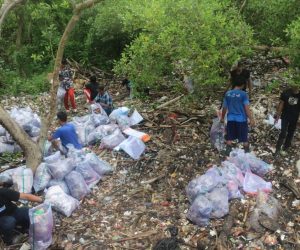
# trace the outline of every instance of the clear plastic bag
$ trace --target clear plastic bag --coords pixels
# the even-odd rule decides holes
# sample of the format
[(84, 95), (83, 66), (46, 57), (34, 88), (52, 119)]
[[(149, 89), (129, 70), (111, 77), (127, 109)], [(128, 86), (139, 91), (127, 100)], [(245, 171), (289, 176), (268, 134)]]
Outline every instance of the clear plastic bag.
[(59, 151), (49, 156), (45, 157), (44, 156), (44, 161), (49, 164), (52, 163), (54, 163), (62, 159), (60, 158), (62, 157), (60, 152)]
[(88, 135), (93, 132), (95, 128), (94, 125), (90, 124), (89, 124), (88, 125), (76, 126), (76, 130), (79, 138), (80, 143), (83, 145), (87, 145), (88, 143)]
[(98, 175), (102, 176), (110, 173), (114, 170), (113, 169), (110, 165), (110, 164), (105, 161), (100, 159), (95, 153), (88, 153), (85, 157), (89, 164), (94, 170)]
[(117, 117), (116, 120), (118, 124), (121, 129), (122, 130), (123, 130), (131, 126), (131, 119), (126, 115), (121, 115)]
[(4, 136), (6, 133), (6, 131), (4, 127), (0, 125), (0, 136)]
[(207, 198), (211, 201), (212, 205), (211, 219), (212, 218), (221, 218), (227, 214), (228, 214), (229, 210), (228, 193), (228, 191), (226, 187), (218, 187), (214, 189), (209, 193), (207, 194)]
[(272, 184), (269, 182), (264, 181), (262, 178), (248, 171), (245, 176), (243, 188), (243, 190), (247, 193), (256, 195), (259, 190), (263, 191), (264, 192), (271, 192), (272, 190)]
[(131, 126), (132, 126), (139, 124), (142, 120), (143, 122), (143, 117), (139, 114), (137, 110), (135, 109), (131, 116), (130, 117), (130, 122)]
[(54, 179), (61, 180), (76, 167), (72, 164), (72, 160), (70, 159), (64, 159), (62, 160), (58, 160), (57, 162), (49, 163), (48, 162), (48, 166), (49, 172)]
[(53, 218), (51, 206), (52, 205), (44, 203), (29, 210), (30, 225), (29, 232), (29, 241), (32, 247), (32, 249), (37, 250), (44, 250), (48, 248), (52, 243), (52, 238), (53, 222)]
[(109, 123), (109, 119), (107, 115), (97, 114), (92, 114), (90, 115), (91, 119), (92, 124), (93, 122), (94, 127), (97, 127), (101, 125), (105, 125)]
[(63, 87), (59, 86), (57, 92), (57, 100), (60, 101), (63, 99), (66, 93), (66, 91)]
[(222, 182), (222, 178), (216, 170), (210, 170), (212, 171), (207, 171), (205, 174), (198, 177), (190, 182), (186, 188), (187, 195), (189, 199), (190, 202), (194, 201), (194, 200), (198, 195), (207, 193), (214, 189), (218, 184)]
[(230, 155), (227, 159), (228, 161), (232, 163), (241, 170), (243, 174), (250, 170), (250, 166), (247, 160), (246, 159), (246, 155), (244, 151), (245, 150), (238, 149), (234, 149), (230, 154)]
[(65, 193), (69, 195), (70, 195), (70, 192), (68, 187), (65, 181), (63, 180), (59, 180), (51, 179), (48, 184), (47, 187), (48, 188), (54, 186), (58, 186), (56, 185), (60, 186), (60, 187), (64, 192)]
[(126, 139), (125, 138), (121, 132), (120, 129), (116, 129), (112, 134), (104, 137), (101, 141), (100, 148), (105, 148), (112, 149), (117, 146), (122, 142)]
[(187, 218), (199, 226), (204, 226), (208, 224), (211, 212), (212, 212), (212, 204), (205, 196), (201, 195), (199, 195), (194, 201), (191, 206), (187, 214)]
[(49, 188), (46, 193), (45, 200), (48, 204), (49, 202), (53, 208), (54, 209), (68, 217), (70, 216), (75, 209), (79, 207), (80, 202), (76, 199), (69, 195), (68, 195), (62, 190), (60, 186), (56, 185)]
[(9, 153), (13, 153), (14, 151), (14, 145), (10, 144), (8, 144), (0, 142), (0, 153), (5, 153), (5, 152)]
[(66, 183), (70, 191), (71, 196), (79, 200), (83, 199), (90, 191), (83, 177), (80, 173), (76, 171), (73, 171), (69, 173), (65, 178)]
[(256, 202), (256, 208), (260, 210), (261, 212), (265, 214), (270, 218), (274, 220), (277, 220), (282, 209), (278, 200), (269, 194), (266, 193), (261, 191), (258, 191)]
[(128, 116), (129, 110), (130, 112), (129, 108), (125, 107), (121, 107), (119, 108), (118, 108), (112, 111), (110, 115), (109, 116), (110, 121), (114, 123), (116, 123), (118, 117), (122, 115)]
[(146, 147), (142, 140), (139, 140), (141, 139), (135, 137), (129, 136), (128, 138), (119, 144), (119, 148), (123, 150), (132, 158), (136, 160), (140, 158), (141, 154), (145, 151)]
[(26, 166), (23, 166), (16, 169), (15, 170), (12, 175), (12, 177), (14, 188), (17, 191), (21, 193), (31, 193), (33, 184), (33, 173), (31, 169), (30, 168), (26, 168)]
[(272, 170), (272, 166), (269, 164), (260, 159), (257, 158), (254, 154), (250, 153), (246, 153), (245, 155), (245, 159), (248, 163), (250, 167), (251, 171), (252, 172), (262, 177), (266, 174)]
[(87, 144), (90, 145), (94, 145), (99, 142), (100, 142), (103, 137), (104, 137), (103, 134), (102, 134), (98, 132), (94, 132), (90, 133), (87, 137)]
[(213, 123), (210, 132), (210, 137), (211, 143), (219, 152), (224, 150), (226, 149), (225, 140), (224, 135), (225, 137), (225, 128), (223, 124), (219, 121), (219, 118), (215, 118), (214, 120), (213, 118)]
[(227, 180), (231, 180), (235, 181), (238, 185), (240, 187), (242, 187), (244, 182), (244, 176), (241, 170), (235, 166), (236, 165), (228, 161), (224, 161), (223, 163), (222, 161), (222, 166), (221, 171), (224, 176)]
[(35, 192), (38, 192), (45, 189), (46, 188), (48, 184), (51, 179), (51, 175), (49, 174), (47, 164), (45, 163), (41, 163), (37, 168), (35, 173), (33, 181), (33, 185)]
[(84, 161), (80, 163), (79, 163), (75, 170), (80, 173), (83, 177), (88, 187), (91, 188), (97, 184), (101, 178), (96, 171), (92, 168), (88, 162), (89, 161)]
[(93, 103), (95, 104), (91, 104), (90, 109), (91, 113), (94, 114), (100, 114), (107, 117), (108, 118), (107, 114), (103, 108), (102, 108), (101, 104), (97, 103)]
[(235, 199), (239, 199), (243, 198), (243, 196), (240, 191), (239, 189), (239, 185), (236, 181), (232, 180), (229, 180), (227, 184), (228, 195), (228, 199), (230, 200)]

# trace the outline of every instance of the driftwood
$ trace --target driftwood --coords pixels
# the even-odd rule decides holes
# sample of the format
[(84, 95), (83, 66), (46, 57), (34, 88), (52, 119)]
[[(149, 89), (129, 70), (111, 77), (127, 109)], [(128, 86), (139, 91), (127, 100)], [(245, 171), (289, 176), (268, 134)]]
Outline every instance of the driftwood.
[(177, 97), (162, 104), (158, 106), (154, 109), (149, 112), (152, 112), (159, 109), (163, 108), (177, 101), (183, 97), (185, 95), (181, 95)]

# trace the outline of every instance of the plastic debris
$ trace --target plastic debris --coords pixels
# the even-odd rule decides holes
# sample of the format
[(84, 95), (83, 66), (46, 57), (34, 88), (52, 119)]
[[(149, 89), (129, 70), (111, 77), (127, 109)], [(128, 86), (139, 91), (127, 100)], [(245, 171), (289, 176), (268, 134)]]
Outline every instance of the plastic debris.
[(64, 160), (59, 160), (55, 162), (49, 163), (48, 166), (49, 172), (54, 179), (61, 180), (76, 167), (72, 164), (71, 159), (62, 159)]
[(53, 220), (51, 205), (45, 203), (30, 209), (29, 212), (30, 223), (29, 234), (29, 241), (32, 247), (32, 249), (37, 250), (42, 250), (46, 249), (52, 244), (52, 240)]
[(262, 178), (248, 171), (245, 176), (244, 182), (243, 189), (246, 193), (253, 194), (257, 194), (259, 190), (261, 190), (265, 192), (271, 192), (272, 190), (272, 184), (269, 182), (264, 181)]
[(66, 194), (61, 188), (60, 186), (52, 186), (47, 190), (45, 198), (45, 201), (50, 204), (53, 208), (54, 209), (68, 217), (70, 216), (75, 209), (79, 207), (80, 202), (76, 199), (71, 196)]
[(131, 157), (136, 160), (140, 158), (141, 154), (144, 152), (146, 147), (142, 140), (141, 140), (138, 138), (130, 136), (130, 137), (125, 140), (119, 144), (118, 148), (122, 149), (123, 150)]
[(203, 195), (199, 195), (194, 201), (191, 206), (186, 217), (194, 223), (200, 226), (204, 226), (208, 224), (210, 216), (211, 213), (213, 209), (211, 201), (210, 201)]
[(101, 148), (105, 148), (112, 149), (117, 146), (122, 142), (126, 139), (125, 138), (121, 132), (120, 129), (116, 129), (112, 134), (104, 137), (101, 142), (100, 147)]
[(73, 171), (69, 173), (65, 178), (66, 183), (70, 191), (71, 196), (79, 200), (83, 199), (90, 191), (83, 177), (80, 173), (76, 171)]
[(12, 179), (14, 187), (15, 190), (21, 193), (31, 193), (32, 188), (33, 184), (33, 173), (31, 169), (30, 168), (26, 168), (26, 166), (22, 166), (17, 168), (13, 171), (12, 178)]
[(93, 169), (97, 173), (101, 176), (111, 173), (113, 170), (113, 169), (110, 165), (110, 164), (105, 161), (101, 160), (95, 153), (88, 153), (85, 158)]
[(45, 189), (46, 188), (48, 184), (51, 179), (51, 175), (49, 174), (47, 164), (45, 163), (41, 163), (37, 168), (35, 173), (33, 181), (33, 185), (35, 192), (38, 192)]
[(214, 120), (213, 118), (213, 123), (210, 132), (210, 136), (211, 144), (220, 152), (224, 150), (226, 148), (224, 136), (225, 136), (225, 129), (224, 125), (220, 122), (219, 118), (215, 118)]

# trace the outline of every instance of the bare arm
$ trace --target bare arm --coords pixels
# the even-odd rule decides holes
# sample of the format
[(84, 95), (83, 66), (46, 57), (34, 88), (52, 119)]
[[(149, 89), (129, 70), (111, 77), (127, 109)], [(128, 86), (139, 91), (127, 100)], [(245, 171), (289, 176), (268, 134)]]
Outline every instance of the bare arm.
[(227, 112), (227, 108), (224, 108), (223, 106), (221, 117), (221, 122), (223, 122), (226, 114)]
[(23, 193), (20, 193), (20, 199), (31, 201), (33, 202), (37, 202), (41, 203), (43, 201), (42, 198), (35, 195)]
[(277, 108), (276, 116), (278, 116), (275, 118), (279, 118), (280, 117), (284, 106), (284, 103), (281, 99), (280, 102)]
[(254, 119), (253, 118), (252, 113), (250, 109), (249, 105), (245, 105), (245, 107), (244, 105), (247, 116), (248, 117), (250, 121), (250, 125), (253, 126), (255, 125)]

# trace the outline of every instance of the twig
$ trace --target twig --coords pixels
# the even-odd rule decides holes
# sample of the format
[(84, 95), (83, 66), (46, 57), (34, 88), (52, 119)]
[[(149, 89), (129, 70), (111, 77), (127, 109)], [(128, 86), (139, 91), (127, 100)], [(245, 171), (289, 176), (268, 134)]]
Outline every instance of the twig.
[(149, 112), (151, 112), (156, 111), (154, 110), (160, 109), (169, 105), (177, 101), (185, 95), (181, 95), (169, 101), (158, 106), (154, 109)]
[(160, 175), (156, 177), (146, 181), (141, 181), (141, 184), (150, 184), (166, 176), (164, 175), (166, 174), (161, 174), (163, 175)]
[(133, 236), (121, 239), (116, 240), (116, 242), (122, 242), (132, 240), (144, 238), (152, 235), (158, 234), (159, 232), (153, 230), (149, 230), (151, 231), (141, 233)]

